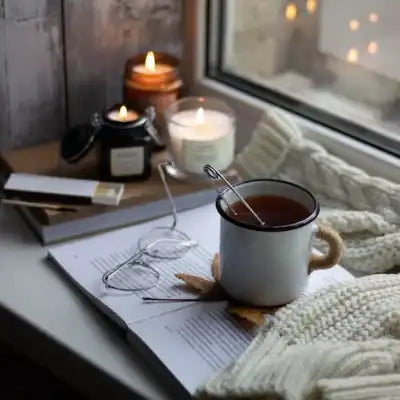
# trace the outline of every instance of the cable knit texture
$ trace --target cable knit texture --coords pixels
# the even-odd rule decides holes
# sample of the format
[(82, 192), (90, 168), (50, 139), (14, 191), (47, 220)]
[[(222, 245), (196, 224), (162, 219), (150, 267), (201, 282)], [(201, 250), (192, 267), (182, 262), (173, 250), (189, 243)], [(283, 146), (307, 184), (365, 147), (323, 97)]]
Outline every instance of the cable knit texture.
[[(264, 116), (255, 131), (249, 144), (237, 158), (236, 167), (242, 177), (247, 179), (265, 177), (275, 177), (299, 183), (313, 192), (323, 206), (320, 221), (335, 228), (344, 239), (346, 246), (342, 262), (346, 267), (366, 273), (375, 273), (387, 271), (400, 263), (400, 186), (381, 178), (371, 176), (359, 169), (330, 154), (320, 145), (304, 138), (298, 127), (287, 115), (280, 111), (274, 109)], [(323, 245), (318, 243), (317, 247), (323, 249)]]
[[(198, 391), (198, 396), (206, 398), (315, 400), (365, 400), (400, 399), (400, 275), (372, 275), (335, 286), (301, 298), (269, 317), (250, 346), (238, 360), (212, 378)], [(314, 193), (323, 207), (319, 220), (340, 232), (345, 241), (346, 247), (342, 261), (343, 266), (369, 274), (386, 271), (400, 263), (400, 186), (383, 179), (371, 176), (331, 155), (320, 145), (304, 138), (298, 127), (282, 112), (275, 110), (264, 116), (249, 144), (237, 158), (236, 164), (239, 174), (244, 178), (276, 177), (302, 184)]]
[(318, 292), (312, 295), (304, 296), (277, 312), (274, 316), (269, 318), (252, 343), (236, 362), (212, 378), (197, 392), (200, 397), (209, 398), (284, 399), (295, 400), (400, 399), (400, 276), (394, 275), (374, 275), (369, 277), (359, 278)]

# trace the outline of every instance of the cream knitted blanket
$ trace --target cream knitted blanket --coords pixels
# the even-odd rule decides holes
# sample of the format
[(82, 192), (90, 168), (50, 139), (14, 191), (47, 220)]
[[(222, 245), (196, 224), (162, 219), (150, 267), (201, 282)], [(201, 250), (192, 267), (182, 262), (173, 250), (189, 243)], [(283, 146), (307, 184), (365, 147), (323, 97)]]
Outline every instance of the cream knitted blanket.
[(203, 398), (317, 400), (371, 399), (400, 399), (400, 293), (400, 275), (375, 275), (353, 280), (309, 296), (305, 296), (277, 312), (274, 317), (270, 317), (250, 346), (236, 362), (215, 376), (200, 389), (198, 395)]
[[(286, 399), (293, 400), (400, 399), (400, 275), (374, 275), (355, 280), (299, 299), (269, 318), (252, 343), (240, 359), (208, 381), (198, 392), (199, 396), (207, 398)], [(307, 187), (317, 196), (323, 207), (320, 220), (340, 232), (345, 241), (346, 249), (341, 263), (349, 268), (371, 274), (386, 271), (400, 263), (400, 186), (380, 178), (373, 177), (331, 155), (321, 146), (304, 138), (296, 125), (282, 113), (276, 110), (264, 116), (247, 147), (238, 157), (236, 164), (240, 175), (244, 178), (277, 177), (299, 183)]]
[(296, 124), (285, 114), (276, 109), (265, 115), (256, 129), (249, 144), (237, 158), (236, 165), (240, 175), (247, 179), (265, 177), (275, 177), (296, 182), (306, 187), (315, 194), (323, 207), (320, 220), (336, 229), (345, 241), (346, 247), (341, 265), (366, 273), (374, 273), (387, 271), (400, 263), (400, 186), (384, 179), (370, 176), (361, 170), (349, 165), (342, 160), (329, 154), (323, 147), (312, 141), (305, 139)]

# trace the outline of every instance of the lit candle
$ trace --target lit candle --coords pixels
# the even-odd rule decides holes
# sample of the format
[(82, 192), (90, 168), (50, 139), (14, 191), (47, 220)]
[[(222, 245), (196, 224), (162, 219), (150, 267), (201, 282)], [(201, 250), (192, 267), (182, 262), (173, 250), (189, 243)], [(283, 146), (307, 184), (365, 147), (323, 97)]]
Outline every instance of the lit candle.
[(133, 71), (140, 74), (150, 75), (163, 74), (170, 73), (174, 68), (170, 65), (162, 63), (156, 63), (154, 53), (153, 51), (149, 51), (146, 56), (144, 64), (133, 65)]
[(375, 12), (373, 12), (369, 14), (369, 20), (371, 23), (375, 23), (378, 22), (379, 18), (378, 14)]
[(347, 61), (350, 63), (356, 63), (358, 60), (358, 50), (354, 48), (353, 48), (349, 50), (347, 54)]
[(317, 6), (317, 0), (307, 0), (306, 3), (306, 8), (309, 14), (313, 14), (316, 10)]
[(124, 83), (124, 102), (129, 106), (144, 113), (149, 106), (153, 106), (156, 111), (156, 118), (160, 124), (162, 122), (161, 113), (171, 104), (177, 99), (179, 90), (182, 85), (178, 70), (179, 62), (176, 58), (166, 53), (149, 51), (147, 54), (139, 54), (128, 60), (125, 66)]
[(203, 174), (203, 166), (208, 163), (220, 170), (226, 170), (233, 161), (234, 153), (234, 121), (232, 116), (220, 111), (200, 107), (195, 109), (179, 111), (172, 115), (168, 124), (170, 140), (170, 150), (177, 166), (179, 168), (186, 172), (197, 174)]
[(286, 19), (291, 21), (296, 19), (297, 13), (297, 8), (295, 4), (293, 3), (289, 3), (291, 4), (288, 4), (285, 10), (285, 15)]
[(151, 174), (151, 158), (152, 146), (149, 131), (150, 122), (146, 116), (140, 114), (134, 110), (128, 109), (124, 104), (118, 107), (114, 106), (104, 113), (103, 120), (100, 131), (97, 132), (99, 145), (98, 147), (99, 175), (106, 181), (132, 181), (147, 179)]
[(131, 122), (137, 119), (138, 118), (138, 114), (134, 111), (132, 110), (128, 110), (126, 106), (122, 105), (119, 110), (112, 110), (107, 114), (107, 118), (112, 121), (121, 122)]
[(370, 42), (369, 43), (367, 49), (368, 53), (373, 54), (377, 53), (378, 49), (378, 43), (376, 41), (372, 41)]
[(359, 30), (358, 29), (360, 25), (359, 21), (356, 19), (352, 19), (349, 23), (349, 28), (353, 31)]

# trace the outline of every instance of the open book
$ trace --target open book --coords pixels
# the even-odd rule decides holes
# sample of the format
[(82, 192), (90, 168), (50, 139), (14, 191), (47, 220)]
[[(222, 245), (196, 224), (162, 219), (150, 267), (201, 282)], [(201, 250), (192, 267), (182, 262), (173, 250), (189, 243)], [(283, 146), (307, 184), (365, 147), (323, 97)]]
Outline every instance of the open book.
[[(138, 337), (168, 369), (189, 393), (193, 393), (206, 379), (238, 357), (249, 344), (256, 332), (245, 330), (226, 310), (226, 302), (152, 303), (142, 302), (142, 296), (161, 297), (187, 297), (191, 295), (185, 292), (174, 275), (178, 272), (211, 277), (210, 268), (212, 257), (218, 251), (219, 237), (219, 218), (213, 204), (183, 212), (179, 215), (178, 228), (200, 244), (200, 248), (193, 248), (181, 258), (174, 261), (155, 261), (152, 266), (161, 274), (157, 286), (147, 291), (140, 291), (133, 293), (125, 293), (106, 288), (102, 282), (102, 274), (135, 253), (138, 239), (155, 227), (169, 226), (170, 221), (168, 217), (55, 247), (49, 250), (49, 256), (95, 303), (106, 314), (127, 331), (128, 341), (135, 346)], [(313, 292), (323, 287), (353, 278), (351, 274), (338, 265), (328, 270), (314, 271), (310, 277), (307, 292)]]

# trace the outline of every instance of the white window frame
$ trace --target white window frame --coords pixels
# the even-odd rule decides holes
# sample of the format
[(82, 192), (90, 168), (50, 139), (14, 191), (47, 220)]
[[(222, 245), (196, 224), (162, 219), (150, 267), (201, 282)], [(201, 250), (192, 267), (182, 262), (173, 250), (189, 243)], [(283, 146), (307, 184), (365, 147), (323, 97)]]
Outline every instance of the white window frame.
[[(182, 63), (186, 92), (192, 95), (211, 96), (223, 99), (234, 109), (237, 117), (237, 140), (239, 149), (249, 140), (252, 132), (264, 112), (273, 106), (266, 102), (206, 76), (206, 50), (207, 20), (206, 16), (207, 0), (191, 0), (184, 2), (184, 49)], [(332, 153), (375, 176), (380, 176), (396, 182), (400, 183), (400, 159), (376, 148), (339, 133), (333, 130), (305, 119), (295, 114), (291, 114), (299, 124), (305, 136), (320, 143)], [(216, 4), (220, 0), (211, 0), (211, 7)]]

